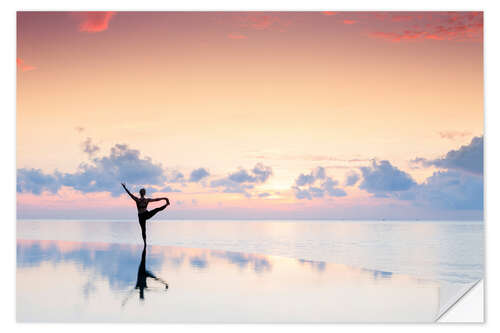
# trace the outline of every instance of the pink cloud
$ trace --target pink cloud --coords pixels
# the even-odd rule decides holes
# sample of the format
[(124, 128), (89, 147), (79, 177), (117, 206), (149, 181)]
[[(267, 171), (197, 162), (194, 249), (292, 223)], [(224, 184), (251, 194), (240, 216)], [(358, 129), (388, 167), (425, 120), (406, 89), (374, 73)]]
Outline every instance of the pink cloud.
[(258, 30), (262, 30), (270, 28), (275, 23), (279, 22), (279, 18), (275, 16), (267, 15), (249, 15), (244, 25), (252, 28)]
[(346, 19), (342, 21), (344, 22), (343, 23), (347, 25), (350, 25), (355, 24), (359, 21), (355, 20), (352, 20)]
[(115, 12), (77, 12), (76, 15), (80, 17), (82, 21), (80, 22), (79, 27), (79, 32), (88, 32), (92, 33), (104, 31), (108, 29), (110, 19), (115, 15)]
[(23, 72), (31, 71), (37, 68), (35, 66), (27, 65), (26, 65), (23, 59), (17, 58), (16, 61), (17, 67)]
[(338, 14), (338, 12), (330, 11), (322, 11), (321, 13), (324, 15), (329, 16), (333, 16)]
[[(233, 15), (222, 15), (213, 19), (220, 24), (227, 24), (232, 26), (231, 30), (226, 31), (227, 37), (233, 39), (247, 39), (250, 31), (259, 31), (263, 33), (268, 31), (277, 32), (286, 32), (288, 28), (293, 22), (292, 15), (280, 12), (281, 13), (273, 12), (240, 12)], [(239, 31), (236, 34), (235, 31)]]
[[(368, 34), (374, 38), (378, 38), (393, 42), (407, 41), (412, 40), (433, 40), (440, 41), (444, 40), (455, 41), (482, 41), (483, 31), (483, 16), (481, 12), (432, 12), (427, 14), (411, 15), (392, 15), (391, 22), (403, 23), (398, 25), (387, 25), (388, 31), (376, 31)], [(389, 16), (387, 14), (381, 15), (377, 18), (384, 20)], [(406, 26), (404, 22), (409, 22), (418, 21)]]
[(391, 20), (394, 22), (410, 21), (416, 18), (416, 16), (414, 15), (392, 15)]
[(399, 34), (395, 33), (391, 33), (378, 31), (376, 32), (369, 33), (370, 37), (383, 39), (388, 40), (394, 42), (398, 42), (400, 41), (399, 36)]
[(258, 30), (276, 30), (282, 32), (291, 24), (291, 20), (284, 19), (273, 13), (260, 13), (257, 12), (253, 13), (249, 13), (238, 17), (239, 25), (240, 27), (249, 29)]
[(428, 34), (430, 35), (425, 35), (425, 37), (423, 38), (427, 39), (442, 40), (446, 39), (444, 37), (432, 34)]
[(242, 39), (247, 39), (247, 36), (243, 35), (239, 33), (230, 33), (229, 35), (228, 33), (228, 38), (233, 39), (241, 40)]
[(401, 33), (385, 32), (375, 32), (370, 34), (371, 37), (383, 39), (393, 42), (400, 42), (404, 40), (415, 40), (421, 38), (425, 33), (421, 31), (410, 31), (408, 30)]
[(462, 138), (467, 137), (472, 135), (472, 133), (467, 131), (443, 131), (438, 133), (442, 139), (443, 138), (453, 140), (457, 138)]

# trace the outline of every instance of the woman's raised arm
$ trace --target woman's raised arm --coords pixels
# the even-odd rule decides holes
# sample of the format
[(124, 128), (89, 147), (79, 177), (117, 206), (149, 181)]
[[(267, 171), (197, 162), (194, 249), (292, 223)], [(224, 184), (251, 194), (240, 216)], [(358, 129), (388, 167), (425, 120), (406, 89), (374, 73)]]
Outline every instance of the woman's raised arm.
[(135, 201), (139, 200), (138, 199), (138, 198), (133, 195), (126, 187), (124, 183), (121, 183), (121, 184), (130, 197)]

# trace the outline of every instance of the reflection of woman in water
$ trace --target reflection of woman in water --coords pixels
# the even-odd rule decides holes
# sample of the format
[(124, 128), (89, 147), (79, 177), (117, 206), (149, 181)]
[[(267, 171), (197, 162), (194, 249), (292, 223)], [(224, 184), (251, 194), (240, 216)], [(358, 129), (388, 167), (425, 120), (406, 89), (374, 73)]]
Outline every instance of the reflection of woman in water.
[[(124, 183), (121, 184), (125, 190), (129, 195), (136, 203), (138, 212), (138, 217), (142, 233), (142, 237), (145, 245), (146, 243), (146, 221), (154, 216), (155, 214), (164, 209), (170, 204), (170, 203), (167, 197), (162, 198), (145, 198), (146, 191), (144, 188), (140, 189), (140, 198), (138, 198), (131, 193), (126, 187)], [(149, 202), (161, 201), (162, 200), (166, 201), (165, 205), (162, 206), (149, 211), (147, 209)]]
[[(139, 298), (144, 301), (144, 289), (148, 289), (147, 282), (147, 278), (152, 278), (157, 281), (165, 285), (165, 289), (169, 289), (168, 283), (162, 279), (156, 276), (152, 273), (146, 269), (146, 246), (145, 244), (142, 252), (141, 261), (138, 270), (137, 275), (137, 279), (136, 283), (135, 288), (130, 291), (130, 292), (122, 302), (122, 307), (124, 307), (135, 289), (139, 289)], [(157, 290), (156, 288), (152, 290)]]
[(160, 278), (156, 277), (154, 274), (147, 270), (146, 269), (146, 246), (144, 246), (138, 271), (137, 280), (136, 284), (135, 289), (139, 289), (139, 295), (140, 299), (144, 299), (144, 289), (148, 289), (147, 284), (146, 278), (152, 278), (164, 284), (166, 289), (168, 289), (168, 283)]

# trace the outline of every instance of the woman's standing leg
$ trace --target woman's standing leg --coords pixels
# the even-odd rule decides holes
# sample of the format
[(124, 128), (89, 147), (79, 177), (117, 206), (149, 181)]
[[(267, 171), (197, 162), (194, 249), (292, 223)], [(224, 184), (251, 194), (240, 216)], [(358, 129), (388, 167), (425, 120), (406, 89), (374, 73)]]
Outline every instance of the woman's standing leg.
[(143, 240), (145, 245), (146, 245), (146, 221), (151, 218), (157, 213), (160, 211), (164, 210), (169, 204), (168, 200), (163, 206), (154, 209), (150, 211), (147, 211), (139, 216), (139, 222), (141, 227)]
[(146, 245), (146, 218), (140, 217), (139, 218), (139, 223), (141, 228), (144, 245)]

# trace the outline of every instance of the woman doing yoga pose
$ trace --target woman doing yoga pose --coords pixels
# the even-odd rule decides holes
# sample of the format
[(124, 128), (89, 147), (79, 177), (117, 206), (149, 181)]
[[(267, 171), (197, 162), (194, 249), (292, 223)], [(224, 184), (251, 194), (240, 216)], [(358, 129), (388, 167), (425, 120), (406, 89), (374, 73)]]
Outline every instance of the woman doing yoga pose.
[[(144, 188), (140, 189), (140, 198), (138, 198), (131, 193), (126, 187), (124, 183), (121, 184), (125, 190), (129, 195), (136, 203), (138, 214), (139, 223), (141, 228), (144, 244), (146, 244), (146, 221), (154, 216), (155, 214), (164, 209), (170, 204), (169, 199), (165, 197), (161, 198), (145, 198), (146, 191)], [(147, 207), (150, 202), (160, 201), (165, 199), (166, 203), (162, 206), (154, 209), (150, 211), (147, 210)]]

